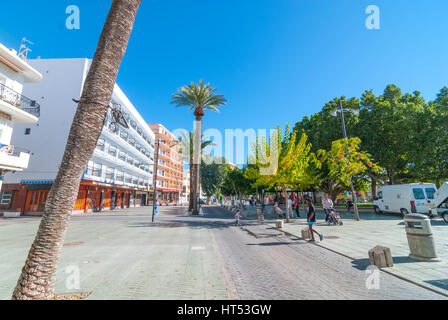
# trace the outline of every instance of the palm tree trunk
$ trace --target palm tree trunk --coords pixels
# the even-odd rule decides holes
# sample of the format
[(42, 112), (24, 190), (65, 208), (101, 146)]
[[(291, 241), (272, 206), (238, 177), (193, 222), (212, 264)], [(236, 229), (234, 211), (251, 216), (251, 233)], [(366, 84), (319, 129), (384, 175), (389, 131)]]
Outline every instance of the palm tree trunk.
[(82, 95), (71, 128), (61, 166), (49, 195), (38, 231), (12, 296), (13, 300), (38, 299), (52, 299), (54, 295), (54, 286), (58, 261), (70, 217), (78, 192), (81, 178), (87, 164), (95, 149), (110, 102), (120, 64), (125, 53), (134, 22), (141, 0), (114, 0), (109, 13), (99, 40), (98, 46), (85, 82)]
[(194, 189), (195, 189), (193, 202), (194, 206), (192, 215), (199, 215), (199, 206), (198, 199), (200, 195), (200, 174), (201, 148), (202, 126), (202, 117), (196, 117), (196, 124), (194, 144)]
[(190, 166), (189, 171), (190, 169), (190, 185), (189, 204), (189, 211), (192, 211), (193, 209), (194, 203), (193, 205), (194, 193), (194, 173), (193, 158), (191, 154), (190, 161)]

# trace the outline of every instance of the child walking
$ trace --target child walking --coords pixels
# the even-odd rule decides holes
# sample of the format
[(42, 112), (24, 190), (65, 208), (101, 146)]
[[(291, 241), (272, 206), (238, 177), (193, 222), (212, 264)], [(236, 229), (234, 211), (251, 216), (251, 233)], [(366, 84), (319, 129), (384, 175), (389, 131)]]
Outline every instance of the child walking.
[(316, 221), (315, 214), (315, 210), (313, 205), (311, 199), (307, 198), (305, 200), (307, 204), (307, 221), (311, 235), (311, 239), (310, 242), (315, 242), (314, 234), (317, 234), (322, 242), (323, 239), (323, 234), (321, 234), (315, 230), (314, 231), (313, 227)]
[(235, 216), (235, 226), (242, 226), (240, 221), (242, 217), (240, 213), (240, 210), (237, 210)]

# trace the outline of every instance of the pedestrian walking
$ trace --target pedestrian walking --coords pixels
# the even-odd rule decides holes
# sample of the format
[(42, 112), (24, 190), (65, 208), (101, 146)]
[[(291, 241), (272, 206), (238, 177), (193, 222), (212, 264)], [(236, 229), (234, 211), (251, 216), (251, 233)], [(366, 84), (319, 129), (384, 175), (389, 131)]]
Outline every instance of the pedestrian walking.
[(235, 216), (235, 226), (242, 226), (241, 223), (241, 221), (240, 221), (242, 217), (240, 213), (240, 210), (237, 210)]
[(322, 242), (323, 239), (323, 234), (321, 234), (315, 230), (314, 231), (313, 227), (316, 221), (315, 214), (315, 210), (313, 205), (311, 199), (307, 198), (305, 200), (307, 204), (307, 224), (308, 224), (311, 236), (310, 242), (315, 242), (314, 234), (317, 234)]
[(295, 197), (294, 204), (293, 204), (295, 209), (297, 218), (301, 217), (300, 216), (299, 207), (299, 201), (298, 197)]

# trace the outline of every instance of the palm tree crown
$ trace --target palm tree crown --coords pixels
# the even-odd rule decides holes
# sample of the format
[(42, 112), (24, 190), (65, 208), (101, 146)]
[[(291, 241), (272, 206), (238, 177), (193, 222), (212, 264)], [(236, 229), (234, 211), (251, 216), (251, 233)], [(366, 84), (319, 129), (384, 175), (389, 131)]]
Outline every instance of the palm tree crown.
[(225, 95), (215, 94), (216, 88), (211, 87), (209, 83), (204, 84), (204, 80), (200, 80), (197, 85), (193, 82), (190, 84), (179, 89), (177, 93), (172, 96), (172, 103), (179, 107), (181, 106), (185, 106), (189, 107), (189, 111), (195, 110), (195, 116), (201, 119), (204, 114), (204, 109), (208, 109), (219, 113), (218, 107), (225, 105), (228, 101), (223, 97)]

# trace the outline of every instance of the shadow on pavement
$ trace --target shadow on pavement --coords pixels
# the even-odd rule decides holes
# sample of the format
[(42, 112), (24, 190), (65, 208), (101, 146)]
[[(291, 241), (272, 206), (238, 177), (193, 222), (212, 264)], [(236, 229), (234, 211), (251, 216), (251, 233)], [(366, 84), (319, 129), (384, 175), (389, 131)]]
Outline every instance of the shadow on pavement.
[(441, 288), (445, 290), (448, 290), (448, 279), (443, 279), (441, 280), (424, 280), (423, 282), (427, 283), (434, 286)]

